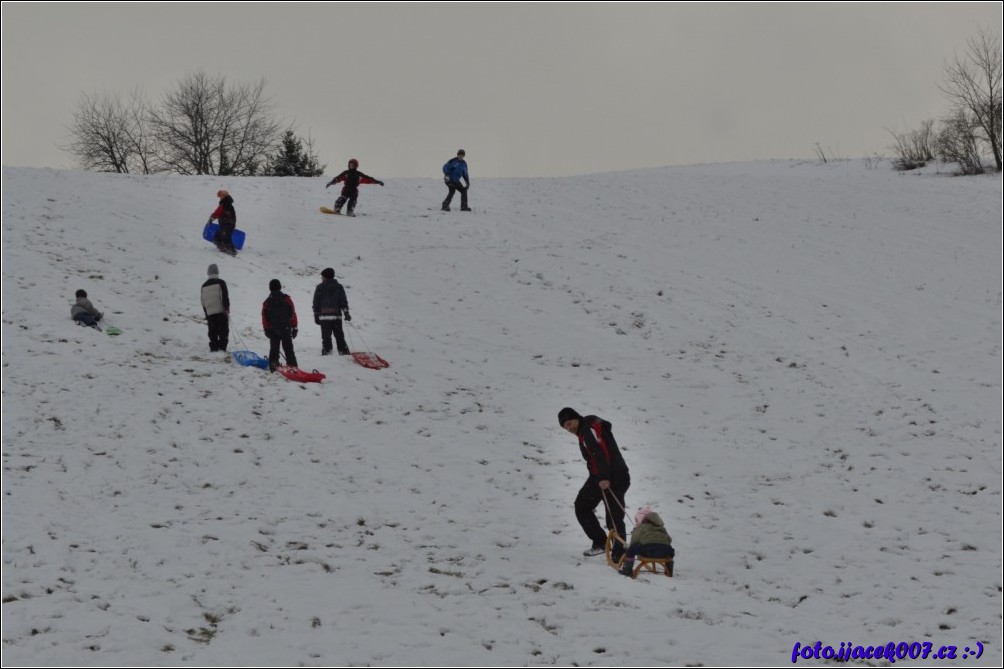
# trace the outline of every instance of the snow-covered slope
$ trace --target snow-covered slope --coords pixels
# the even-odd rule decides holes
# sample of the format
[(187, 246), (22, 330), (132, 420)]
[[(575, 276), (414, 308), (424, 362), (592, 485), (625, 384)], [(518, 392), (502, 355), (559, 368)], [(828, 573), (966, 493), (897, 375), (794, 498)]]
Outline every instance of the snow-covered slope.
[[(794, 645), (923, 643), (962, 649), (983, 642), (982, 666), (1001, 663), (1001, 179), (898, 173), (864, 163), (767, 162), (675, 168), (557, 179), (474, 180), (471, 214), (438, 212), (445, 191), (435, 178), (363, 187), (357, 219), (317, 214), (336, 195), (321, 180), (126, 176), (5, 168), (3, 174), (3, 656), (5, 665), (405, 664), (541, 665), (788, 664)], [(676, 577), (621, 578), (598, 559), (579, 556), (588, 543), (575, 521), (571, 503), (586, 473), (575, 443), (556, 423), (565, 405), (610, 419), (633, 474), (628, 509), (651, 503), (666, 520), (678, 552)], [(327, 373), (324, 384), (300, 385), (209, 353), (198, 290), (212, 261), (230, 286), (233, 326), (246, 347), (265, 354), (259, 314), (270, 278), (279, 278), (299, 309), (299, 366)], [(310, 319), (310, 298), (325, 266), (333, 266), (347, 289), (354, 319), (353, 348), (375, 350), (393, 366), (376, 372), (337, 357), (320, 358), (320, 332)], [(232, 192), (248, 246), (236, 259), (220, 255), (199, 236), (221, 186)], [(83, 288), (123, 335), (110, 337), (69, 321), (75, 289)]]

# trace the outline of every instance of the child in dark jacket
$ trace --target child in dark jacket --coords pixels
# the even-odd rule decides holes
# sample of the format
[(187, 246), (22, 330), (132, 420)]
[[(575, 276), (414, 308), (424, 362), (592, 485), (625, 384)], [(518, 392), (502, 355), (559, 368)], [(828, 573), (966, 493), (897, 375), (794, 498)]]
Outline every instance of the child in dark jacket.
[(219, 250), (230, 255), (236, 255), (236, 249), (231, 238), (236, 227), (236, 213), (234, 207), (234, 200), (226, 190), (218, 190), (219, 205), (210, 216), (209, 222), (219, 220), (219, 230), (215, 242)]
[(660, 516), (648, 507), (644, 507), (635, 514), (635, 526), (632, 531), (630, 543), (625, 552), (625, 559), (620, 569), (619, 573), (626, 576), (631, 576), (634, 568), (634, 558), (638, 556), (650, 558), (674, 558), (675, 550), (672, 546), (670, 537), (667, 532)]
[(103, 314), (97, 310), (89, 300), (85, 290), (80, 289), (75, 292), (76, 301), (71, 308), (71, 318), (79, 324), (95, 328), (100, 331), (102, 329), (96, 324), (102, 319)]
[(346, 321), (352, 321), (344, 288), (335, 278), (334, 268), (328, 267), (321, 272), (322, 282), (316, 287), (312, 304), (315, 324), (321, 326), (322, 344), (322, 355), (330, 355), (332, 351), (332, 334), (334, 335), (339, 355), (349, 355), (349, 349), (345, 339), (342, 323), (343, 314)]
[(279, 365), (281, 344), (285, 357), (286, 366), (294, 368), (298, 366), (293, 346), (292, 340), (296, 338), (298, 331), (298, 323), (294, 305), (290, 297), (282, 292), (281, 282), (276, 279), (272, 279), (269, 284), (270, 296), (263, 302), (262, 311), (262, 324), (265, 336), (270, 340), (269, 365), (270, 371), (274, 371)]
[(383, 182), (358, 171), (359, 161), (353, 158), (348, 161), (348, 169), (339, 174), (326, 184), (326, 188), (340, 182), (344, 183), (340, 197), (335, 201), (334, 210), (336, 214), (340, 214), (343, 206), (348, 202), (347, 215), (353, 217), (358, 195), (358, 185), (363, 184), (375, 184), (383, 186)]

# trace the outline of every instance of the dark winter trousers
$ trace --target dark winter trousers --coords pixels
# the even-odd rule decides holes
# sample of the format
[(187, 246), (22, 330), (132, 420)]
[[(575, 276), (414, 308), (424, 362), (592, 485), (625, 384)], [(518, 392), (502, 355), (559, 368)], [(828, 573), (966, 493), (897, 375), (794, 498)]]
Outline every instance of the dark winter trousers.
[[(606, 543), (607, 532), (601, 528), (594, 511), (604, 500), (604, 492), (599, 487), (597, 478), (590, 476), (580, 490), (575, 501), (575, 511), (577, 520), (586, 534), (592, 540), (593, 545), (602, 546)], [(625, 493), (630, 486), (630, 476), (627, 472), (611, 476), (610, 487), (606, 492), (606, 528), (614, 527), (622, 538), (626, 538), (624, 520)]]
[(220, 250), (227, 251), (234, 251), (235, 249), (232, 240), (232, 235), (235, 228), (235, 224), (225, 222), (221, 220), (219, 225), (219, 229), (215, 239), (215, 243)]
[(229, 326), (229, 319), (226, 313), (207, 315), (208, 332), (210, 351), (226, 351), (228, 346)]
[(344, 335), (343, 327), (341, 319), (334, 319), (330, 320), (320, 320), (321, 333), (322, 339), (322, 351), (327, 352), (332, 350), (332, 334), (334, 334), (336, 344), (340, 353), (348, 353), (349, 351)]
[(358, 189), (343, 188), (340, 197), (336, 200), (334, 208), (335, 210), (340, 212), (343, 206), (348, 202), (347, 211), (348, 214), (352, 214), (356, 205), (358, 196)]
[(85, 312), (80, 312), (73, 316), (73, 320), (77, 321), (87, 326), (97, 328), (97, 319), (89, 313)]
[(270, 337), (270, 343), (269, 362), (274, 367), (279, 365), (280, 356), (279, 353), (281, 343), (285, 358), (286, 365), (292, 367), (298, 367), (293, 346), (291, 334), (287, 331), (281, 335)]
[(443, 209), (448, 208), (453, 198), (455, 192), (459, 191), (461, 195), (461, 209), (468, 209), (468, 203), (467, 194), (468, 188), (458, 182), (451, 181), (446, 183), (449, 190), (447, 197), (443, 202)]

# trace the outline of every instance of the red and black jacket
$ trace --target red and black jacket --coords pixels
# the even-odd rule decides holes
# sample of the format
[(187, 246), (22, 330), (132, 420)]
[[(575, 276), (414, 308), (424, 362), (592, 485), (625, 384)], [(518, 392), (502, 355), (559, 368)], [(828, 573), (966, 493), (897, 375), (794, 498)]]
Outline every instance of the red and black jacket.
[(273, 291), (263, 304), (262, 311), (262, 325), (264, 330), (271, 333), (275, 336), (281, 336), (289, 332), (293, 328), (297, 328), (298, 324), (294, 304), (289, 296), (279, 291)]
[(590, 415), (580, 419), (577, 433), (581, 453), (589, 468), (590, 476), (598, 480), (609, 480), (619, 474), (626, 473), (628, 469), (612, 433), (612, 424), (594, 415)]
[(356, 169), (347, 169), (332, 179), (327, 185), (328, 186), (336, 184), (340, 182), (344, 182), (343, 193), (357, 191), (360, 184), (377, 184), (382, 185), (382, 182), (361, 172)]

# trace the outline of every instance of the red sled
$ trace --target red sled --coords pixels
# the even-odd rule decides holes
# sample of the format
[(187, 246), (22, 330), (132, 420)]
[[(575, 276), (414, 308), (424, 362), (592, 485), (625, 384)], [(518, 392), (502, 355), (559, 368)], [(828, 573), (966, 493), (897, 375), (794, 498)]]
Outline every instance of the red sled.
[(351, 355), (355, 362), (362, 366), (372, 369), (382, 369), (387, 368), (390, 366), (388, 362), (378, 355), (371, 352), (352, 352)]
[(302, 382), (320, 382), (327, 376), (315, 370), (309, 372), (296, 367), (282, 366), (278, 366), (275, 370), (291, 381)]

